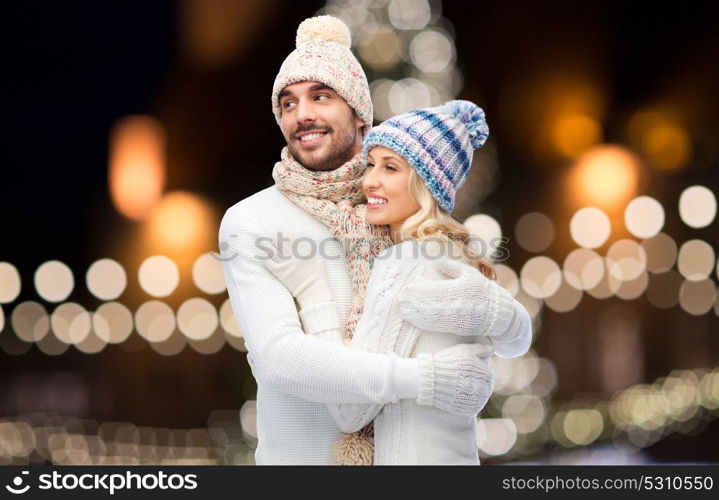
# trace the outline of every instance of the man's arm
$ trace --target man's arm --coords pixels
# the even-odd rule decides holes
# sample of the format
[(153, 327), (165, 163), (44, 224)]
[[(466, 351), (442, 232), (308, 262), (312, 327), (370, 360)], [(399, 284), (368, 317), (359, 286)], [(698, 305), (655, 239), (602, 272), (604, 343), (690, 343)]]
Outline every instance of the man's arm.
[(222, 221), (219, 238), (222, 251), (224, 274), (234, 313), (253, 359), (253, 372), (258, 379), (284, 392), (312, 401), (323, 403), (380, 403), (395, 402), (402, 398), (417, 398), (419, 389), (418, 365), (416, 360), (402, 359), (391, 353), (385, 354), (369, 353), (330, 343), (303, 333), (294, 300), (288, 290), (265, 267), (259, 257), (263, 254), (262, 245), (269, 249), (270, 237), (263, 241), (251, 216), (243, 217), (237, 212), (228, 211)]

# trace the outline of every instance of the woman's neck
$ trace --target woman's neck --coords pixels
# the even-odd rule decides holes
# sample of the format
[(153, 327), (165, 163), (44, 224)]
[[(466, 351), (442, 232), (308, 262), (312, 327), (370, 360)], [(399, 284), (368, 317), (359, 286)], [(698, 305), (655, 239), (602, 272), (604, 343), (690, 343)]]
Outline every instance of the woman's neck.
[(400, 229), (404, 221), (401, 222), (396, 224), (390, 224), (390, 230), (391, 238), (394, 244), (398, 244), (401, 240), (400, 235)]

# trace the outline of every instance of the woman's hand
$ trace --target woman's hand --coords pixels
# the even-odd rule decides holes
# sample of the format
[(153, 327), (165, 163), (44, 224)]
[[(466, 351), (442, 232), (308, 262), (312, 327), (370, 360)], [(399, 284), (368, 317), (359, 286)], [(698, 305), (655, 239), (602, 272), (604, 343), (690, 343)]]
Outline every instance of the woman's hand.
[(475, 336), (485, 334), (493, 315), (488, 306), (496, 299), (498, 285), (485, 277), (480, 271), (473, 267), (451, 258), (441, 258), (428, 268), (429, 276), (418, 276), (401, 292), (398, 301), (400, 316), (419, 329), (437, 332), (445, 332), (461, 335)]
[(322, 303), (333, 302), (333, 297), (330, 290), (329, 280), (323, 259), (319, 255), (315, 246), (303, 248), (301, 244), (293, 242), (289, 246), (293, 251), (280, 254), (275, 247), (273, 252), (269, 253), (269, 257), (263, 261), (265, 266), (277, 279), (283, 283), (297, 300), (301, 310)]

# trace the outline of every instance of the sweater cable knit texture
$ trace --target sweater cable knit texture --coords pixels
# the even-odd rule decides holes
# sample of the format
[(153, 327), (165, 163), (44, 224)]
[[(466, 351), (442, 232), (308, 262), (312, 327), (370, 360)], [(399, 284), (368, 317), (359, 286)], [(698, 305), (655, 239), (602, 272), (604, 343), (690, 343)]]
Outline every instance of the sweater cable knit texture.
[[(531, 323), (526, 309), (498, 284), (486, 278), (475, 268), (447, 257), (430, 258), (414, 253), (417, 241), (407, 241), (382, 252), (375, 260), (367, 290), (365, 310), (350, 344), (353, 348), (371, 352), (393, 352), (402, 358), (413, 357), (419, 360), (420, 389), (418, 400), (384, 404), (328, 404), (333, 417), (343, 432), (355, 432), (374, 421), (374, 464), (478, 464), (476, 445), (476, 417), (462, 414), (468, 408), (482, 407), (491, 396), (494, 376), (488, 366), (464, 364), (457, 371), (457, 360), (466, 343), (476, 343), (476, 350), (488, 355), (495, 351), (503, 351), (507, 357), (519, 356), (527, 351), (531, 342)], [(335, 342), (340, 342), (339, 323), (320, 311), (327, 305), (319, 305), (307, 312), (308, 328), (314, 332), (336, 328)], [(432, 313), (416, 315), (428, 298), (434, 303)]]

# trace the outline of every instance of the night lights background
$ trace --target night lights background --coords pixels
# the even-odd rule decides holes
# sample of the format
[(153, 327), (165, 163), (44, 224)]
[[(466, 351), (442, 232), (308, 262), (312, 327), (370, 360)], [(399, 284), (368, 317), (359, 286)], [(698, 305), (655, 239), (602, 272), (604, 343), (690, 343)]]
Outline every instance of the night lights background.
[(293, 48), (296, 28), (303, 19), (323, 12), (341, 17), (352, 30), (353, 48), (369, 77), (377, 122), (407, 110), (459, 98), (473, 100), (485, 110), (491, 133), (487, 144), (475, 153), (471, 176), (459, 193), (454, 216), (481, 238), (507, 237), (508, 259), (493, 256), (500, 283), (525, 305), (533, 320), (533, 348), (519, 360), (492, 359), (496, 379), (494, 395), (479, 417), (477, 444), (482, 463), (605, 464), (716, 462), (719, 442), (719, 222), (716, 217), (719, 176), (719, 9), (696, 2), (668, 10), (656, 6), (560, 3), (541, 5), (425, 0), (368, 0), (323, 2), (188, 0), (175, 2), (47, 3), (13, 6), (7, 16), (12, 42), (7, 46), (4, 159), (0, 187), (0, 464), (252, 464), (255, 442), (255, 384), (245, 358), (244, 340), (232, 314), (217, 253), (219, 221), (228, 206), (272, 184), (271, 170), (284, 143), (270, 108), (271, 85), (282, 61)]

